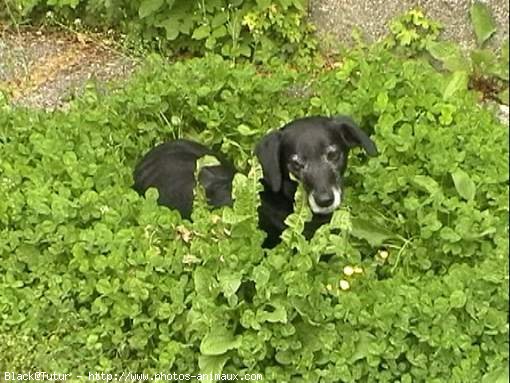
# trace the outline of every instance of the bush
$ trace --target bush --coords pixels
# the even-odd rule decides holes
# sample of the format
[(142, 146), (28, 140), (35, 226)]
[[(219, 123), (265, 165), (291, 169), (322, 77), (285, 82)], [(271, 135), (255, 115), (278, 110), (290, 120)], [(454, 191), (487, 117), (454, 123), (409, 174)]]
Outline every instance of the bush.
[[(169, 64), (154, 56), (125, 89), (105, 96), (91, 90), (66, 111), (50, 114), (3, 107), (0, 117), (0, 258), (0, 370), (17, 371), (36, 369), (84, 374), (89, 371), (179, 372), (261, 373), (267, 382), (493, 382), (508, 376), (508, 172), (507, 153), (508, 129), (477, 104), (475, 95), (456, 85), (454, 77), (437, 72), (426, 60), (401, 58), (380, 46), (356, 49), (346, 54), (340, 67), (312, 76), (285, 68), (265, 72), (248, 64), (233, 66), (216, 56)], [(308, 243), (299, 233), (309, 213), (299, 197), (280, 246), (267, 252), (260, 247), (264, 234), (256, 228), (260, 167), (251, 158), (253, 145), (265, 132), (299, 116), (312, 114), (350, 114), (372, 135), (382, 155), (367, 161), (360, 151), (351, 154), (345, 205)], [(235, 206), (209, 212), (199, 191), (192, 222), (182, 221), (177, 213), (157, 205), (154, 189), (143, 199), (130, 189), (132, 166), (152, 145), (176, 136), (194, 138), (230, 154), (242, 172), (234, 180)], [(362, 272), (344, 276), (345, 265)]]
[(306, 21), (308, 1), (304, 0), (279, 0), (275, 1), (259, 0), (203, 0), (199, 1), (177, 0), (115, 0), (111, 1), (85, 0), (5, 0), (8, 12), (0, 12), (0, 17), (11, 21), (14, 17), (17, 23), (25, 19), (50, 22), (55, 18), (67, 24), (75, 22), (77, 18), (84, 25), (101, 29), (112, 28), (128, 33), (130, 38), (138, 45), (142, 41), (165, 51), (201, 53), (205, 51), (219, 53), (228, 58), (248, 58), (254, 61), (268, 61), (272, 58), (296, 58), (303, 57), (315, 50), (315, 41), (311, 34), (313, 27)]

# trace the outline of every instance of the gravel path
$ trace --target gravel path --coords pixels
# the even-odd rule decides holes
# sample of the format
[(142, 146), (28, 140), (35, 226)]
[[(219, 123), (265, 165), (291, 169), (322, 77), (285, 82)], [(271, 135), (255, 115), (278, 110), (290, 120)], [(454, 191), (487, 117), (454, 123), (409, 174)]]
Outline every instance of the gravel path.
[(109, 80), (126, 78), (136, 66), (136, 60), (121, 53), (121, 51), (114, 48), (113, 42), (103, 37), (86, 36), (78, 33), (68, 33), (31, 30), (23, 30), (19, 32), (0, 32), (0, 90), (6, 90), (15, 105), (30, 107), (38, 107), (51, 110), (63, 105), (76, 94), (80, 92), (88, 80), (96, 80), (99, 85)]

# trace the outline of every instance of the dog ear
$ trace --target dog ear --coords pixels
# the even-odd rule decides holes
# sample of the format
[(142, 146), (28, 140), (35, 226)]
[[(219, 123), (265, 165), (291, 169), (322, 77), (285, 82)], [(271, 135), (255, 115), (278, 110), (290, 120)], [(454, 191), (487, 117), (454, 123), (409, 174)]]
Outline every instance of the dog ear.
[(255, 149), (255, 153), (262, 167), (265, 182), (270, 186), (272, 191), (276, 193), (280, 191), (282, 183), (282, 176), (280, 166), (280, 148), (281, 136), (280, 132), (276, 131), (268, 134), (262, 138), (262, 139), (257, 145)]
[(340, 135), (342, 139), (349, 149), (353, 147), (359, 146), (363, 147), (366, 152), (369, 156), (375, 156), (379, 153), (375, 144), (362, 129), (360, 129), (356, 123), (350, 118), (345, 116), (340, 116), (332, 119), (333, 124), (335, 128), (337, 128)]

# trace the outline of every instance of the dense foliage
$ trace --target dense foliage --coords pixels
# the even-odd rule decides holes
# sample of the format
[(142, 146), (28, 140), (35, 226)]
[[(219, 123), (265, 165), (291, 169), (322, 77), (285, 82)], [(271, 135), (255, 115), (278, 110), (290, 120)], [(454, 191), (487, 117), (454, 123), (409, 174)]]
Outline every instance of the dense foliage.
[[(479, 105), (479, 94), (472, 92), (457, 70), (440, 73), (422, 53), (436, 41), (426, 32), (424, 43), (411, 34), (412, 51), (403, 52), (406, 39), (346, 51), (338, 65), (310, 72), (284, 67), (262, 68), (212, 55), (171, 64), (153, 55), (125, 87), (106, 95), (92, 87), (66, 110), (50, 113), (12, 108), (0, 102), (0, 371), (57, 371), (83, 375), (90, 372), (262, 373), (266, 382), (508, 382), (508, 128), (496, 119), (493, 112)], [(321, 228), (309, 243), (300, 234), (309, 211), (300, 194), (281, 244), (268, 252), (260, 247), (265, 235), (256, 228), (260, 167), (251, 154), (256, 141), (265, 133), (299, 116), (349, 114), (372, 136), (382, 154), (368, 161), (360, 150), (351, 153), (345, 202), (330, 224)], [(182, 220), (177, 212), (156, 205), (157, 192), (151, 189), (143, 199), (131, 189), (133, 164), (153, 145), (173, 137), (194, 138), (231, 156), (240, 171), (234, 182), (235, 206), (211, 211), (205, 206), (202, 190), (198, 190), (192, 222)], [(404, 39), (409, 26), (403, 23), (393, 32)]]
[[(475, 95), (463, 89), (452, 89), (452, 77), (437, 72), (425, 60), (403, 60), (379, 46), (349, 52), (340, 67), (311, 77), (288, 70), (260, 73), (251, 65), (233, 66), (214, 56), (169, 65), (154, 57), (125, 89), (105, 97), (91, 90), (67, 111), (48, 114), (3, 107), (0, 117), (0, 195), (0, 311), (1, 369), (39, 368), (70, 371), (213, 371), (262, 373), (267, 381), (479, 382), (486, 373), (504, 374), (508, 352), (507, 306), (508, 302), (508, 196), (507, 129), (477, 104)], [(263, 234), (257, 230), (256, 214), (259, 167), (249, 160), (254, 142), (267, 131), (303, 114), (351, 114), (373, 135), (382, 155), (367, 162), (361, 154), (352, 154), (345, 207), (308, 244), (299, 233), (308, 209), (298, 209), (281, 245), (269, 252), (261, 249)], [(156, 205), (154, 191), (145, 200), (130, 189), (132, 164), (153, 144), (175, 136), (195, 137), (230, 154), (246, 175), (235, 178), (236, 206), (210, 213), (199, 198), (192, 223), (180, 219), (177, 213)], [(362, 266), (364, 272), (348, 278), (341, 273), (346, 265)], [(351, 290), (339, 290), (339, 281), (349, 278)], [(382, 247), (390, 253), (386, 260), (377, 255)], [(329, 262), (319, 260), (322, 254), (333, 254)]]
[(207, 51), (220, 53), (226, 57), (233, 58), (242, 57), (257, 61), (267, 61), (272, 57), (285, 58), (303, 56), (315, 49), (315, 42), (311, 35), (312, 27), (306, 20), (308, 2), (304, 0), (206, 0), (195, 1), (183, 0), (114, 0), (110, 1), (94, 0), (2, 0), (5, 4), (5, 11), (0, 10), (0, 17), (18, 23), (28, 20), (50, 22), (55, 18), (65, 23), (103, 28), (113, 27), (128, 34), (130, 39), (141, 40), (161, 49), (166, 50), (200, 52)]

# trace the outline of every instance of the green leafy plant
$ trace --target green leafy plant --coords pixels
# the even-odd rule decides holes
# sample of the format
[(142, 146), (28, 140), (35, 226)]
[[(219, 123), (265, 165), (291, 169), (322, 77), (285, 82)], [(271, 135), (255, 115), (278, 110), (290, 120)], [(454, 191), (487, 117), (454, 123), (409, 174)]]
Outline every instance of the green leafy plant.
[(445, 70), (451, 72), (450, 88), (445, 92), (445, 97), (451, 97), (460, 89), (470, 88), (479, 91), (481, 98), (496, 100), (501, 103), (508, 105), (509, 58), (508, 53), (508, 40), (504, 41), (498, 54), (493, 49), (484, 48), (484, 45), (496, 31), (495, 22), (487, 5), (479, 2), (474, 2), (471, 8), (470, 13), (474, 31), (477, 38), (478, 47), (467, 52), (462, 49), (458, 44), (450, 41), (439, 40), (440, 25), (426, 17), (421, 10), (412, 10), (397, 18), (390, 24), (391, 35), (385, 41), (386, 46), (395, 49), (396, 53), (418, 56), (430, 55), (433, 60), (437, 60)]
[(85, 25), (103, 28), (113, 27), (129, 34), (128, 39), (138, 44), (143, 41), (166, 52), (188, 52), (199, 54), (205, 51), (218, 53), (233, 59), (241, 58), (267, 62), (272, 58), (286, 59), (306, 57), (309, 53), (315, 51), (315, 40), (311, 33), (314, 28), (305, 20), (307, 0), (278, 0), (274, 1), (238, 0), (234, 1), (220, 0), (197, 1), (179, 0), (138, 0), (134, 1), (116, 0), (106, 2), (97, 0), (58, 0), (46, 1), (4, 0), (17, 14), (16, 19), (28, 18), (44, 21), (48, 11), (52, 14), (52, 19), (70, 23), (79, 18)]
[[(90, 89), (63, 111), (47, 113), (2, 106), (0, 117), (0, 335), (0, 371), (66, 371), (78, 375), (90, 370), (117, 373), (123, 371), (244, 374), (261, 373), (265, 382), (487, 382), (508, 378), (508, 129), (489, 111), (479, 106), (476, 95), (420, 57), (398, 53), (381, 43), (345, 52), (340, 65), (313, 74), (285, 66), (259, 67), (213, 55), (172, 63), (153, 55), (124, 87), (106, 95)], [(281, 244), (272, 250), (261, 249), (264, 235), (257, 227), (261, 170), (252, 153), (255, 143), (270, 130), (300, 116), (315, 114), (349, 114), (373, 137), (381, 154), (369, 160), (356, 149), (350, 156), (343, 207), (307, 242), (300, 232), (310, 215), (300, 190)], [(202, 190), (196, 189), (192, 221), (182, 220), (177, 212), (157, 205), (157, 191), (151, 188), (143, 198), (131, 190), (133, 166), (150, 147), (164, 140), (179, 137), (193, 138), (230, 155), (240, 171), (234, 179), (234, 206), (213, 210), (206, 206)]]
[(485, 4), (479, 1), (475, 1), (471, 6), (470, 11), (470, 15), (477, 41), (480, 46), (490, 38), (496, 31), (496, 25), (494, 20), (492, 17), (489, 7)]
[(389, 39), (387, 39), (386, 44), (391, 47), (397, 46), (410, 48), (410, 52), (423, 49), (426, 45), (428, 41), (432, 41), (437, 38), (442, 27), (439, 23), (426, 17), (423, 11), (419, 9), (413, 9), (395, 18), (390, 24), (390, 30), (392, 34)]

